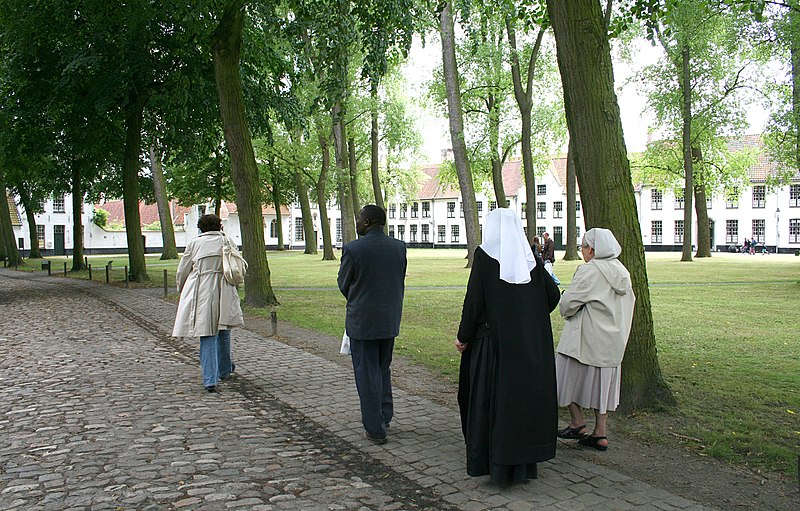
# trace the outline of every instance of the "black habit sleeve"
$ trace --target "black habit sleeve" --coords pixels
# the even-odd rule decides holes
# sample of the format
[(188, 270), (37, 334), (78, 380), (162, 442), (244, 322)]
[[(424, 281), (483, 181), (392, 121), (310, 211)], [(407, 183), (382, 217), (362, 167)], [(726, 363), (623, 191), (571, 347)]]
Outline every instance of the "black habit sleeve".
[(468, 343), (475, 339), (475, 334), (478, 329), (479, 324), (485, 321), (485, 305), (483, 284), (481, 276), (483, 257), (487, 257), (479, 247), (475, 252), (472, 266), (462, 310), (462, 314), (457, 337), (462, 343)]

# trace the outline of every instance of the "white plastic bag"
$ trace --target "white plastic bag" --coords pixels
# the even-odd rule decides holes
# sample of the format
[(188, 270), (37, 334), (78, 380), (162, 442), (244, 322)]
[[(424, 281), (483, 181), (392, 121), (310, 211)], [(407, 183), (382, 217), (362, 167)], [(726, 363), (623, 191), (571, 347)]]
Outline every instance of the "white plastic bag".
[(350, 339), (345, 330), (342, 337), (342, 341), (340, 350), (340, 354), (346, 355), (350, 355), (351, 354), (350, 347)]
[(544, 267), (553, 279), (556, 284), (560, 286), (560, 281), (554, 273), (553, 271), (553, 267), (552, 262), (548, 261), (544, 261)]

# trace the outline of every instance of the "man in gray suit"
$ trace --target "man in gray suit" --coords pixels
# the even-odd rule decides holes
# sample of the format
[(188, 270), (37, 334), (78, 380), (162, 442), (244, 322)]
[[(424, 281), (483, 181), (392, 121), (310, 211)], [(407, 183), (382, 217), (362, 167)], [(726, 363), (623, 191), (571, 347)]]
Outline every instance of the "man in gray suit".
[(367, 439), (379, 444), (387, 442), (387, 428), (393, 416), (393, 407), (390, 368), (395, 337), (399, 334), (404, 292), (404, 281), (407, 263), (405, 243), (388, 236), (383, 232), (387, 217), (383, 209), (374, 205), (367, 205), (360, 211), (356, 226), (359, 239), (343, 246), (338, 279), (339, 289), (347, 300), (346, 313), (346, 332), (350, 338), (351, 354), (365, 435)]

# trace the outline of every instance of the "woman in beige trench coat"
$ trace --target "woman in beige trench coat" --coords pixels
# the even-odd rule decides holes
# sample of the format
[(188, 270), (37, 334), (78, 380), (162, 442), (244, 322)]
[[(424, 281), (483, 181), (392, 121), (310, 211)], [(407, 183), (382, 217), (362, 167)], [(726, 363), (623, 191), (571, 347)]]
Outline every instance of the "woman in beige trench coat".
[(235, 369), (230, 353), (230, 328), (243, 326), (243, 316), (237, 289), (223, 278), (222, 247), (224, 234), (221, 230), (221, 220), (217, 215), (203, 215), (197, 223), (202, 235), (190, 241), (185, 250), (177, 271), (176, 280), (180, 298), (173, 331), (174, 337), (200, 337), (200, 362), (203, 374), (203, 384), (208, 392), (216, 392), (217, 381), (226, 379)]

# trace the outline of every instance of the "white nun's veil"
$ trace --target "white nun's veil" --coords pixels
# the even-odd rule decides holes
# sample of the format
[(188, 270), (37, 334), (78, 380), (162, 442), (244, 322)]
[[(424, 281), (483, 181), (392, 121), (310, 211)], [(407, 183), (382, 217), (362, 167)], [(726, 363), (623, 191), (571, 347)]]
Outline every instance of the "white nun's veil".
[(524, 284), (530, 282), (530, 272), (537, 265), (530, 246), (525, 236), (520, 219), (512, 210), (505, 208), (499, 208), (487, 213), (483, 234), (484, 242), (479, 246), (491, 257), (499, 262), (500, 268), (500, 279), (512, 284)]

